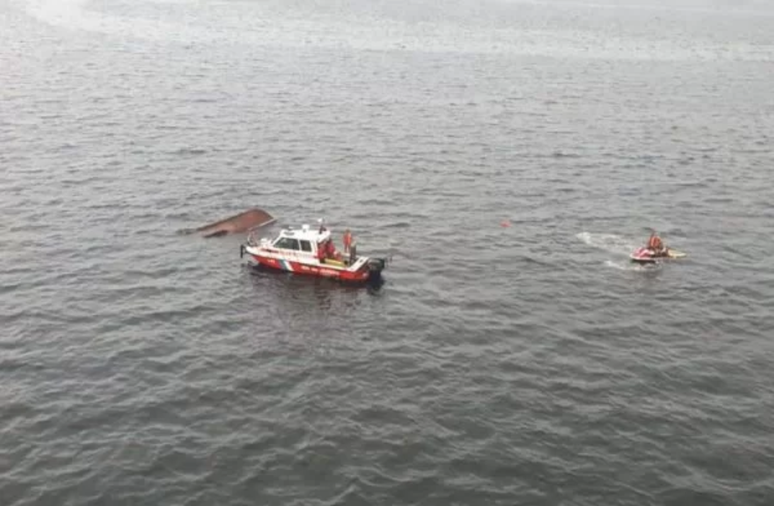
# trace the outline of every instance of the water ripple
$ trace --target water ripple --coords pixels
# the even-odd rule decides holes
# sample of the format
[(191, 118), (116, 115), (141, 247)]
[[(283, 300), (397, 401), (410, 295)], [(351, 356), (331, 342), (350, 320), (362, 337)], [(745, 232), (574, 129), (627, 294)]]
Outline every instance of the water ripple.
[[(681, 504), (766, 505), (774, 495), (772, 425), (774, 266), (770, 258), (771, 216), (771, 13), (716, 6), (698, 11), (671, 6), (609, 6), (576, 2), (467, 2), (439, 7), (418, 2), (340, 4), (255, 2), (12, 0), (0, 6), (0, 141), (0, 231), (0, 378), (0, 494), (4, 505), (140, 503), (145, 504)], [(326, 217), (337, 238), (346, 226), (354, 231), (361, 251), (391, 255), (385, 286), (368, 290), (245, 267), (238, 257), (240, 236), (206, 240), (174, 233), (251, 207), (265, 207), (285, 225)], [(689, 257), (652, 268), (632, 265), (627, 255), (647, 237), (651, 226)]]

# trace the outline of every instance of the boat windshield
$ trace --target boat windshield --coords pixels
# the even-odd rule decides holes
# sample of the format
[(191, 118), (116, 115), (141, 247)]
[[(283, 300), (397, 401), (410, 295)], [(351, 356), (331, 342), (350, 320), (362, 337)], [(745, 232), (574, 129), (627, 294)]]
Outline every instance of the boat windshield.
[(294, 238), (284, 237), (280, 237), (273, 245), (275, 248), (293, 250), (300, 250), (299, 240)]

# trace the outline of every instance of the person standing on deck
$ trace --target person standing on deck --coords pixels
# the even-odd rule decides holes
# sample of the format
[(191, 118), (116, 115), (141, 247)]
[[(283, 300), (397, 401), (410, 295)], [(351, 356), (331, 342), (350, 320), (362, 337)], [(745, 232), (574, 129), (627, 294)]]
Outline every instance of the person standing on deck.
[(325, 246), (324, 248), (325, 243), (321, 242), (320, 241), (317, 245), (316, 257), (320, 263), (324, 263), (325, 257)]
[(346, 229), (344, 233), (343, 240), (343, 250), (345, 254), (349, 253), (352, 242), (352, 237), (351, 233), (349, 229)]

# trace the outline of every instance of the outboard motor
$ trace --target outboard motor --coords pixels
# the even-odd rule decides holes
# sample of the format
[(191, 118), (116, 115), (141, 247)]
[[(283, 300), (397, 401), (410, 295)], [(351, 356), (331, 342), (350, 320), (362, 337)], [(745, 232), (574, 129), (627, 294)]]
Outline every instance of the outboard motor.
[(368, 268), (370, 272), (369, 279), (369, 284), (375, 286), (379, 286), (383, 283), (382, 272), (386, 266), (386, 259), (382, 258), (370, 258), (368, 262)]
[(370, 258), (368, 264), (369, 270), (373, 272), (380, 272), (385, 269), (386, 263), (385, 259), (379, 258)]

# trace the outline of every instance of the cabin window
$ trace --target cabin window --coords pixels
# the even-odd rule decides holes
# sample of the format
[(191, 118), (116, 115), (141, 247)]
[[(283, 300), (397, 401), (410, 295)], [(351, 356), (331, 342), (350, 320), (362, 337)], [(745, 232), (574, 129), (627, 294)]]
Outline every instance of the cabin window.
[(287, 237), (283, 237), (277, 241), (274, 245), (274, 247), (282, 249), (295, 250), (299, 250), (299, 243), (298, 239), (291, 238)]
[(312, 250), (310, 242), (306, 240), (300, 240), (300, 246), (302, 251), (307, 252), (311, 252)]

